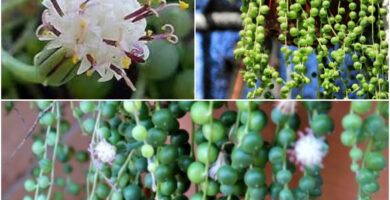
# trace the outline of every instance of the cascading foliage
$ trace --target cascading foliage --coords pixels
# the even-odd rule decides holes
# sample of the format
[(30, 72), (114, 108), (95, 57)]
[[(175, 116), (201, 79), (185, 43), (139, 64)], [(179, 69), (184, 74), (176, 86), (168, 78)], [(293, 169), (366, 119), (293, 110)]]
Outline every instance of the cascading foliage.
[[(332, 133), (336, 123), (328, 113), (332, 106), (332, 102), (301, 102), (308, 115), (297, 114), (296, 102), (279, 102), (268, 115), (262, 108), (273, 105), (265, 102), (238, 101), (235, 106), (226, 102), (187, 101), (173, 102), (112, 101), (100, 102), (83, 101), (79, 103), (47, 102), (42, 101), (37, 103), (40, 113), (39, 121), (42, 131), (33, 136), (32, 150), (38, 161), (32, 172), (32, 176), (25, 181), (24, 187), (28, 193), (23, 200), (39, 199), (68, 199), (82, 196), (86, 199), (137, 200), (145, 199), (164, 200), (195, 200), (218, 199), (232, 200), (236, 199), (257, 200), (268, 198), (286, 200), (298, 200), (315, 199), (321, 197), (323, 181), (321, 171), (326, 165), (323, 160), (331, 147), (325, 138), (330, 134), (340, 134), (342, 143), (353, 148), (350, 153), (353, 163), (351, 168), (355, 173), (360, 186), (359, 199), (369, 199), (368, 195), (375, 193), (380, 187), (376, 181), (387, 162), (381, 151), (387, 148), (388, 128), (388, 103), (377, 103), (376, 113), (367, 117), (363, 122), (358, 115), (369, 112), (371, 102), (352, 102), (351, 112), (343, 119), (342, 124), (347, 131), (343, 133)], [(71, 126), (65, 119), (64, 113), (70, 108), (81, 129), (82, 137), (88, 137), (90, 144), (85, 149), (76, 151), (71, 145), (65, 142), (66, 134)], [(79, 168), (85, 171), (85, 181), (79, 182), (81, 178), (72, 176), (73, 168)], [(356, 144), (368, 142), (365, 154), (361, 152)], [(306, 115), (310, 127), (301, 127), (301, 121)], [(190, 132), (181, 128), (183, 123), (192, 124)], [(263, 130), (271, 124), (275, 127), (272, 132)], [(53, 167), (62, 165), (63, 174)], [(299, 181), (297, 185), (290, 182), (294, 178)], [(194, 190), (188, 192), (191, 185)], [(6, 104), (8, 109), (13, 105)], [(357, 163), (362, 159), (361, 165)]]
[[(318, 81), (317, 92), (317, 98), (335, 98), (334, 93), (339, 92), (346, 98), (352, 98), (356, 97), (370, 99), (385, 99), (389, 97), (388, 66), (388, 41), (386, 41), (385, 23), (384, 19), (388, 11), (382, 4), (383, 0), (362, 0), (358, 1), (352, 0), (243, 0), (241, 10), (242, 14), (243, 28), (239, 34), (241, 38), (234, 52), (237, 59), (242, 59), (246, 69), (241, 72), (244, 80), (249, 88), (254, 88), (248, 94), (247, 98), (254, 98), (259, 97), (270, 98), (274, 97), (270, 91), (277, 85), (283, 85), (280, 90), (280, 97), (285, 98), (291, 97), (291, 90), (301, 88), (312, 82), (314, 77)], [(283, 79), (275, 68), (269, 65), (270, 51), (265, 46), (265, 40), (269, 37), (277, 38), (281, 44), (282, 58), (287, 69), (292, 69), (288, 77)], [(317, 73), (308, 73), (309, 63), (309, 56), (314, 53), (316, 62), (310, 61), (310, 67), (316, 68)], [(296, 98), (304, 98), (304, 92), (302, 88)]]
[[(342, 121), (342, 125), (345, 130), (341, 135), (341, 141), (346, 146), (351, 147), (349, 154), (352, 160), (351, 169), (356, 175), (356, 180), (359, 186), (358, 200), (367, 200), (372, 199), (371, 195), (377, 192), (381, 188), (377, 181), (380, 176), (380, 171), (385, 169), (386, 165), (386, 158), (381, 151), (388, 148), (388, 138), (389, 128), (385, 121), (389, 117), (388, 112), (389, 110), (388, 103), (378, 102), (375, 108), (375, 113), (369, 115), (363, 118), (361, 115), (366, 114), (371, 110), (372, 102), (352, 102), (349, 114), (344, 116)], [(361, 146), (360, 145), (365, 144), (365, 148), (363, 153)]]

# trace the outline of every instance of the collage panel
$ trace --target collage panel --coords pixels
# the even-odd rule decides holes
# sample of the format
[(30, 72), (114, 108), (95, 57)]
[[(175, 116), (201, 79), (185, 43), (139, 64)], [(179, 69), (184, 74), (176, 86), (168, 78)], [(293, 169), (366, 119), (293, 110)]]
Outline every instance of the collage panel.
[(327, 0), (208, 0), (196, 0), (196, 99), (359, 99), (389, 99), (389, 36), (388, 29), (390, 20), (389, 7), (389, 1), (385, 0), (357, 1)]
[(2, 0), (2, 60), (1, 64), (2, 80), (2, 99), (127, 99), (131, 98), (140, 99), (194, 99), (194, 15), (194, 0), (47, 0), (39, 1), (17, 0)]
[(2, 117), (1, 127), (2, 175), (2, 200), (60, 199), (165, 200), (234, 200), (291, 199), (295, 200), (314, 199), (373, 199), (382, 200), (389, 199), (388, 141), (389, 103), (384, 101), (371, 102), (367, 101), (261, 101), (86, 101), (3, 101), (1, 105)]

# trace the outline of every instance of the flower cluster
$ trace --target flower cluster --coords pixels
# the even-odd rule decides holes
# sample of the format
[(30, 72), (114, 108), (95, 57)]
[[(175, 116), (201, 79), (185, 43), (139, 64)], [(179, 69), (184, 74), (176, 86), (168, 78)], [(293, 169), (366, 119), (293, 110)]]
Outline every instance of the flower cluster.
[(45, 41), (50, 41), (46, 48), (51, 49), (63, 47), (68, 50), (75, 64), (81, 61), (77, 74), (81, 74), (88, 71), (87, 75), (96, 71), (102, 77), (98, 80), (102, 82), (110, 80), (115, 76), (116, 79), (124, 78), (129, 87), (135, 90), (134, 86), (130, 80), (126, 75), (125, 69), (129, 68), (132, 61), (137, 62), (143, 62), (149, 57), (149, 50), (146, 43), (156, 39), (166, 39), (174, 44), (179, 40), (174, 33), (174, 27), (168, 24), (161, 27), (166, 33), (155, 35), (146, 30), (147, 23), (146, 18), (152, 16), (158, 15), (158, 13), (168, 6), (176, 6), (185, 9), (189, 5), (183, 2), (172, 4), (168, 4), (163, 0), (158, 8), (151, 8), (151, 2), (147, 1), (146, 5), (142, 5), (136, 0), (45, 0), (41, 3), (46, 7), (42, 15), (42, 25), (39, 26), (36, 32), (39, 39)]
[(324, 142), (325, 138), (324, 137), (316, 138), (311, 130), (312, 129), (307, 128), (306, 131), (308, 134), (304, 135), (304, 133), (299, 131), (298, 134), (300, 138), (293, 144), (293, 148), (290, 152), (290, 160), (295, 161), (299, 164), (302, 171), (307, 167), (311, 169), (315, 167), (323, 167), (322, 162), (323, 158), (326, 156), (328, 147), (326, 143)]

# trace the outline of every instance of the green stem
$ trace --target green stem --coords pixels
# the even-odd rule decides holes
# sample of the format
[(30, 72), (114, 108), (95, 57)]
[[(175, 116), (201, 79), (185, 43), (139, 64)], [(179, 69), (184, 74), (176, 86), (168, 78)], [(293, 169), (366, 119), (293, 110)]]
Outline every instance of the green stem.
[(59, 142), (60, 136), (60, 126), (61, 118), (60, 107), (58, 102), (56, 102), (56, 112), (57, 116), (56, 133), (56, 139), (55, 144), (53, 149), (52, 164), (53, 168), (51, 172), (50, 185), (49, 190), (48, 188), (47, 199), (48, 200), (50, 199), (52, 189), (54, 184), (55, 164), (57, 148)]
[(17, 78), (23, 81), (35, 83), (41, 83), (45, 80), (44, 79), (39, 73), (38, 68), (34, 66), (25, 64), (25, 63), (20, 61), (12, 56), (6, 51), (2, 49), (2, 65), (6, 68)]
[[(47, 140), (45, 140), (44, 149), (45, 149), (44, 153), (43, 158), (46, 158), (47, 156), (48, 147)], [(39, 191), (39, 187), (37, 184), (34, 196), (34, 200), (38, 199)], [(47, 137), (51, 130), (51, 126), (48, 126), (47, 129), (46, 133), (46, 137)], [(38, 179), (43, 175), (43, 171), (41, 168), (39, 175), (37, 179)], [(51, 111), (53, 113), (55, 109), (55, 105), (53, 105)], [(54, 169), (54, 166), (53, 167)]]
[[(93, 132), (91, 140), (91, 143), (95, 143), (96, 142), (95, 139), (96, 133), (99, 126), (100, 119), (101, 115), (101, 111), (99, 110), (97, 114), (97, 116)], [(98, 175), (98, 171), (95, 167), (95, 172), (92, 189), (91, 193), (87, 193), (87, 200), (89, 200), (93, 199), (95, 189), (96, 185), (96, 183)], [(92, 163), (94, 163), (92, 159), (87, 176), (87, 190), (89, 190), (89, 177), (90, 177), (93, 165)], [(100, 108), (100, 103), (99, 101), (98, 108)], [(91, 197), (89, 196), (90, 194), (92, 195)], [(93, 160), (93, 157), (92, 158)]]
[[(205, 183), (205, 191), (203, 191), (203, 196), (202, 200), (206, 200), (206, 197), (209, 184), (208, 174), (209, 162), (207, 158), (205, 168), (205, 174), (206, 178)], [(211, 101), (209, 105), (210, 121), (210, 128), (212, 131), (213, 127), (213, 101)], [(211, 140), (208, 140), (208, 148), (207, 150), (209, 155), (209, 151), (211, 147)]]

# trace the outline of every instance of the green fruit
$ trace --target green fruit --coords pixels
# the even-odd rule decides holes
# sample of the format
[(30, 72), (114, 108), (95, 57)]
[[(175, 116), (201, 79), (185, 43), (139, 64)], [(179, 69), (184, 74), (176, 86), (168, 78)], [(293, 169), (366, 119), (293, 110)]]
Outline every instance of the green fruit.
[(47, 173), (51, 171), (52, 169), (52, 164), (51, 160), (47, 159), (48, 158), (44, 158), (40, 160), (39, 161), (39, 166), (42, 171), (42, 172)]
[(352, 146), (356, 144), (357, 140), (357, 135), (352, 131), (347, 131), (349, 130), (345, 131), (341, 134), (341, 139), (342, 143), (346, 146)]
[(41, 188), (44, 189), (48, 187), (50, 183), (50, 181), (48, 177), (44, 175), (39, 177), (38, 177), (37, 181), (37, 185)]
[(193, 99), (194, 97), (194, 90), (191, 88), (194, 88), (194, 70), (190, 69), (186, 69), (188, 70), (185, 70), (176, 75), (173, 86), (173, 92), (174, 98), (179, 99)]
[(142, 156), (146, 158), (151, 158), (154, 154), (154, 150), (152, 146), (148, 144), (144, 144), (141, 149)]
[(178, 150), (175, 146), (171, 145), (169, 145), (162, 148), (161, 149), (158, 153), (157, 157), (160, 163), (166, 164), (170, 164), (176, 162), (176, 161), (178, 157)]
[(33, 179), (27, 179), (24, 183), (24, 187), (26, 191), (31, 192), (35, 190), (36, 186), (36, 185)]
[(219, 182), (224, 185), (233, 185), (237, 182), (238, 178), (238, 174), (236, 170), (232, 167), (227, 165), (225, 165), (218, 169), (217, 176)]
[(200, 124), (201, 125), (206, 123), (210, 121), (211, 116), (211, 112), (209, 112), (209, 107), (208, 103), (200, 101), (199, 102), (195, 102), (191, 107), (191, 109), (190, 114), (192, 119), (196, 124)]
[(85, 119), (82, 124), (83, 130), (88, 133), (92, 133), (94, 130), (95, 126), (95, 122), (96, 122), (94, 118), (90, 117), (90, 118)]
[(237, 101), (235, 102), (238, 109), (242, 111), (246, 111), (245, 112), (249, 111), (249, 109), (254, 110), (252, 109), (256, 108), (257, 104), (253, 103), (255, 102), (249, 101)]
[(386, 125), (383, 119), (380, 115), (376, 114), (375, 114), (368, 116), (364, 121), (364, 127), (366, 131), (372, 135), (376, 135), (382, 132), (386, 127)]
[(110, 188), (105, 184), (101, 183), (97, 185), (96, 188), (96, 195), (100, 198), (106, 198), (110, 192)]
[(155, 171), (155, 175), (156, 179), (158, 182), (162, 182), (167, 180), (173, 176), (173, 172), (172, 168), (167, 165), (159, 165)]
[(159, 40), (148, 44), (150, 50), (150, 54), (147, 60), (143, 63), (139, 67), (141, 75), (147, 79), (152, 80), (161, 80), (166, 79), (173, 75), (176, 71), (179, 63), (179, 58), (178, 53), (175, 46), (163, 40)]
[(258, 133), (254, 132), (249, 132), (251, 133), (246, 134), (242, 140), (241, 146), (243, 150), (249, 153), (252, 153), (260, 150), (260, 149), (263, 145), (263, 140), (262, 136)]
[(278, 142), (283, 146), (289, 146), (294, 140), (295, 142), (296, 136), (295, 131), (288, 127), (285, 127), (279, 132), (278, 137)]
[(81, 111), (86, 114), (88, 113), (92, 113), (95, 109), (95, 103), (91, 101), (81, 101), (79, 106)]
[(141, 125), (136, 125), (133, 129), (132, 131), (132, 135), (134, 139), (138, 140), (136, 141), (141, 141), (145, 140), (145, 139), (147, 135), (147, 131), (145, 127)]
[(286, 184), (291, 181), (292, 177), (292, 175), (290, 171), (288, 170), (281, 170), (277, 173), (276, 177), (277, 181), (281, 184)]
[(126, 200), (141, 200), (142, 196), (142, 192), (140, 188), (136, 185), (130, 185), (126, 187), (123, 190), (123, 195), (125, 199)]
[(292, 193), (289, 189), (285, 188), (286, 189), (281, 190), (279, 194), (279, 196), (280, 200), (294, 200), (293, 194)]
[(196, 155), (198, 160), (203, 163), (209, 163), (209, 164), (214, 162), (217, 158), (218, 154), (218, 150), (216, 146), (212, 144), (210, 145), (210, 149), (208, 143), (205, 142), (205, 143), (200, 144), (197, 148)]
[(202, 131), (204, 136), (208, 141), (212, 142), (216, 142), (222, 139), (226, 134), (226, 130), (223, 124), (218, 120), (214, 120), (212, 123), (212, 125), (208, 123), (209, 124), (204, 124), (202, 127)]
[(177, 122), (173, 115), (169, 109), (161, 109), (157, 111), (152, 115), (152, 121), (155, 126), (165, 131), (171, 131), (175, 130), (176, 126), (177, 126)]
[(248, 187), (257, 188), (264, 185), (265, 184), (266, 176), (263, 169), (261, 168), (250, 168), (245, 174), (244, 179), (245, 183)]
[(157, 128), (151, 128), (150, 130), (149, 128), (146, 139), (147, 143), (152, 145), (156, 147), (164, 145), (168, 134), (167, 132), (161, 129)]
[(312, 176), (306, 175), (302, 177), (299, 181), (299, 188), (304, 191), (307, 192), (307, 191), (311, 191), (316, 185), (315, 179)]
[(46, 113), (40, 118), (39, 122), (41, 125), (52, 126), (54, 123), (56, 119), (56, 118), (53, 113)]
[(356, 130), (359, 129), (362, 123), (361, 117), (355, 114), (351, 113), (347, 115), (342, 119), (342, 125), (344, 129)]
[(280, 163), (283, 161), (284, 157), (284, 152), (282, 148), (278, 146), (274, 146), (274, 148), (273, 146), (269, 152), (268, 156), (271, 163), (275, 164)]
[(368, 169), (377, 171), (379, 170), (383, 170), (386, 166), (386, 159), (384, 155), (380, 152), (372, 152), (368, 154), (366, 161), (366, 165)]
[(168, 180), (163, 182), (159, 184), (160, 188), (159, 187), (161, 194), (169, 196), (168, 195), (174, 194), (173, 193), (175, 192), (177, 185), (176, 181), (174, 179), (170, 179)]
[(45, 150), (44, 143), (42, 140), (36, 140), (32, 145), (32, 151), (35, 155), (39, 156), (42, 155)]
[(212, 180), (209, 180), (208, 185), (206, 185), (206, 182), (201, 183), (201, 187), (203, 192), (206, 193), (207, 196), (216, 196), (219, 192), (219, 184), (216, 182)]
[(142, 102), (140, 101), (124, 101), (123, 103), (123, 107), (126, 112), (131, 113), (132, 113), (132, 114), (141, 109), (142, 106)]
[(199, 162), (194, 162), (188, 167), (187, 174), (187, 175), (189, 179), (192, 183), (198, 184), (202, 183), (205, 179), (205, 168), (204, 164), (203, 164)]
[(232, 152), (231, 156), (232, 162), (232, 166), (234, 167), (245, 168), (251, 165), (249, 164), (252, 164), (253, 160), (253, 159), (252, 155), (246, 152), (241, 148), (235, 148)]
[(370, 101), (353, 101), (351, 104), (351, 109), (355, 112), (361, 114), (367, 113), (371, 108), (372, 102)]
[(311, 122), (311, 128), (314, 134), (318, 137), (328, 134), (334, 130), (334, 126), (333, 121), (327, 114), (320, 114), (315, 116), (314, 116)]

